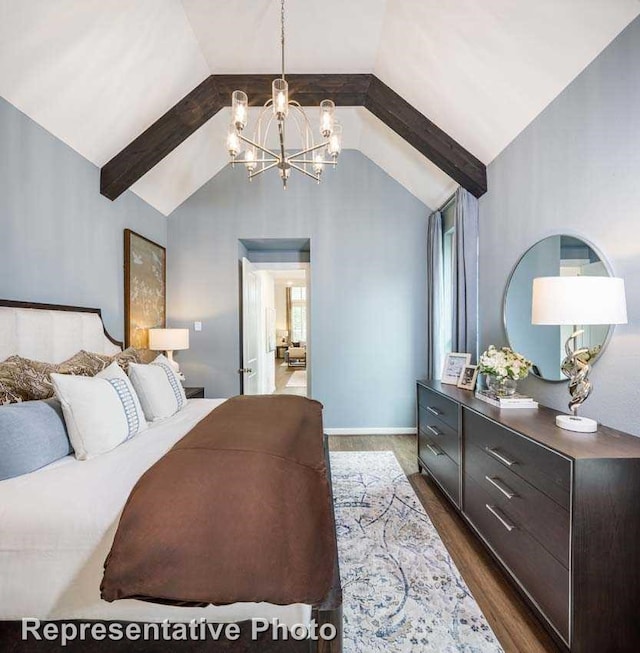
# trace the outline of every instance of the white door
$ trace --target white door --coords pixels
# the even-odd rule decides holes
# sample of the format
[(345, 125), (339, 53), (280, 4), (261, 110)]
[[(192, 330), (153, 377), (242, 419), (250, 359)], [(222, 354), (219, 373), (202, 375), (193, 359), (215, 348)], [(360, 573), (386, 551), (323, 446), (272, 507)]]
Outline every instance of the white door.
[(258, 339), (259, 335), (259, 326), (258, 314), (260, 302), (260, 294), (259, 279), (255, 272), (252, 263), (243, 257), (242, 262), (242, 305), (241, 309), (242, 319), (242, 367), (240, 371), (242, 375), (242, 394), (249, 395), (254, 395), (259, 393), (258, 355), (259, 347)]

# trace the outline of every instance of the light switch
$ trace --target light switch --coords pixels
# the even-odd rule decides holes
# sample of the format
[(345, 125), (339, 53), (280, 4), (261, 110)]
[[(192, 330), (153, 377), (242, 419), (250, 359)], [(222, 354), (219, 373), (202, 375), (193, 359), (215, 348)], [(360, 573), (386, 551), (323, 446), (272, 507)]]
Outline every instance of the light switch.
[(194, 324), (194, 329), (197, 333), (198, 332), (202, 331), (202, 322), (200, 321), (195, 321)]

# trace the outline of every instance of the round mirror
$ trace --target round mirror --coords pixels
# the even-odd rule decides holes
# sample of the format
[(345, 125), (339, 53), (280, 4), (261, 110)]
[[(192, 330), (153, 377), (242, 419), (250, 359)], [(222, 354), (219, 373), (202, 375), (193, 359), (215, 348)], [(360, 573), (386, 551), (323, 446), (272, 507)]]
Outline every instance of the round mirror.
[[(567, 381), (561, 371), (561, 363), (565, 357), (564, 344), (574, 330), (572, 326), (531, 325), (532, 284), (534, 278), (549, 276), (612, 276), (606, 263), (592, 245), (576, 237), (564, 235), (557, 235), (543, 239), (531, 247), (522, 257), (514, 269), (508, 283), (504, 301), (504, 322), (509, 346), (533, 362), (532, 373), (543, 379), (551, 381)], [(607, 343), (611, 325), (577, 325), (585, 331), (576, 344), (590, 349), (595, 359)]]

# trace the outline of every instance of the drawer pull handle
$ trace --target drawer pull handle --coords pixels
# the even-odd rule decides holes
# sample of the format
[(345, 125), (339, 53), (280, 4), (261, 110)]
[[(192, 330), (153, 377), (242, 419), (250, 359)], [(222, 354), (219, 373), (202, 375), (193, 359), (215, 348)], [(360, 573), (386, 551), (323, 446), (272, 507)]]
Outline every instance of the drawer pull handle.
[(488, 504), (486, 504), (486, 508), (502, 525), (508, 532), (514, 531), (515, 526), (502, 517), (502, 516), (495, 507)]
[(443, 455), (443, 452), (437, 449), (430, 444), (426, 444), (427, 448), (430, 450), (433, 455), (438, 456)]
[(427, 410), (433, 414), (434, 415), (439, 416), (443, 413), (441, 411), (433, 407), (429, 406), (427, 406)]
[(501, 492), (507, 499), (511, 499), (516, 496), (514, 492), (505, 484), (497, 477), (491, 477), (487, 475), (485, 478), (488, 482)]
[(433, 433), (434, 435), (439, 436), (443, 435), (443, 433), (436, 428), (430, 425), (427, 425), (427, 429)]
[(497, 459), (501, 462), (509, 467), (513, 466), (513, 465), (517, 464), (516, 461), (511, 460), (506, 457), (498, 452), (498, 451), (494, 449), (489, 447), (485, 447), (485, 451)]

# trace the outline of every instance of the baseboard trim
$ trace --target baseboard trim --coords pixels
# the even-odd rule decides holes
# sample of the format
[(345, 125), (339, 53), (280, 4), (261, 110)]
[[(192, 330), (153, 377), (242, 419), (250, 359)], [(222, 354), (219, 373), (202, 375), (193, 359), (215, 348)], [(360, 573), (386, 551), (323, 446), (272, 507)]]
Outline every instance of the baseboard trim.
[(383, 428), (372, 427), (368, 428), (325, 428), (324, 431), (326, 435), (415, 435), (417, 431), (416, 427), (410, 428), (405, 427), (389, 428), (385, 427)]

